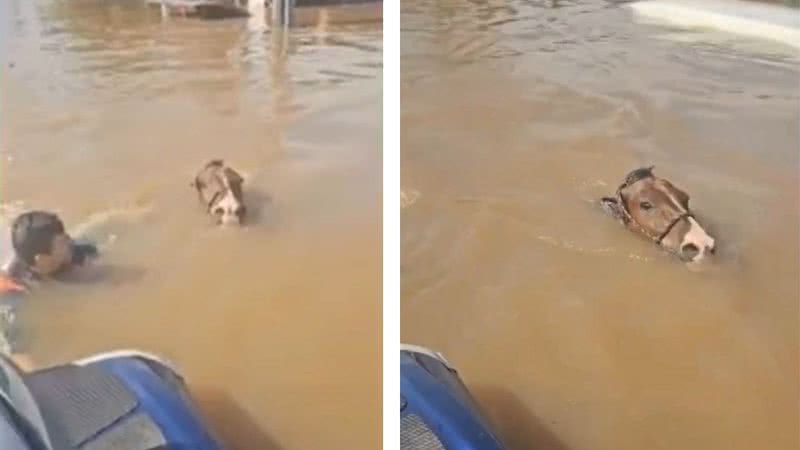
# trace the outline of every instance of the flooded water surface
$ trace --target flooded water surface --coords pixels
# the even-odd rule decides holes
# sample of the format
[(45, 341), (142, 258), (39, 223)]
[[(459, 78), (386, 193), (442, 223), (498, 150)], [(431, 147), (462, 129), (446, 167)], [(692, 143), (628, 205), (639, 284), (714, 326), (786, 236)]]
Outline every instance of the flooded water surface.
[[(702, 29), (684, 30), (637, 22), (625, 5), (602, 1), (560, 2), (411, 0), (402, 6), (402, 300), (402, 340), (441, 351), (457, 368), (512, 448), (590, 450), (800, 448), (798, 340), (800, 189), (800, 60), (794, 49)], [(690, 194), (692, 207), (720, 244), (713, 271), (694, 273), (644, 239), (631, 234), (601, 211), (596, 200), (613, 192), (630, 170), (648, 165)]]
[[(209, 21), (163, 19), (140, 2), (80, 0), (0, 0), (0, 197), (5, 225), (21, 209), (40, 208), (58, 211), (76, 235), (97, 241), (103, 254), (102, 263), (85, 274), (82, 282), (55, 284), (39, 291), (25, 312), (35, 361), (46, 365), (104, 350), (134, 346), (163, 355), (180, 365), (224, 439), (239, 449), (378, 448), (380, 436), (380, 352), (381, 34), (379, 24), (332, 25), (325, 29), (299, 29), (284, 37), (270, 32), (259, 19)], [(243, 174), (250, 223), (240, 230), (213, 227), (189, 185), (196, 171), (210, 158), (223, 158)]]

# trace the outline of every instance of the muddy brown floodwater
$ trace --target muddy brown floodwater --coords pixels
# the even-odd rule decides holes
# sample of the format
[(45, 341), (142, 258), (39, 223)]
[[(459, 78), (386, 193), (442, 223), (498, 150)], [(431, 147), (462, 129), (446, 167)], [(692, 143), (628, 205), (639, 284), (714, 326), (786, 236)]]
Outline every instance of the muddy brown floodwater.
[[(19, 209), (42, 208), (58, 210), (74, 233), (98, 241), (104, 255), (102, 264), (86, 274), (84, 283), (60, 284), (40, 291), (24, 312), (35, 360), (44, 365), (114, 348), (135, 347), (165, 355), (181, 367), (222, 435), (236, 449), (376, 449), (380, 443), (381, 105), (382, 39), (380, 24), (331, 25), (328, 30), (298, 29), (282, 40), (256, 19), (214, 21), (164, 20), (138, 2), (86, 0), (0, 0), (0, 199), (4, 227)], [(188, 185), (195, 171), (211, 157), (222, 157), (243, 173), (253, 222), (242, 230), (222, 230), (210, 225)]]
[[(684, 30), (636, 22), (625, 5), (602, 1), (448, 1), (412, 0), (402, 2), (402, 234), (402, 341), (431, 347), (443, 353), (457, 368), (514, 450), (767, 449), (800, 449), (798, 338), (800, 191), (800, 58), (793, 49), (706, 30)], [(696, 274), (603, 215), (595, 200), (612, 192), (630, 169), (655, 164), (656, 172), (690, 192), (692, 206), (713, 231), (720, 245), (715, 270)]]

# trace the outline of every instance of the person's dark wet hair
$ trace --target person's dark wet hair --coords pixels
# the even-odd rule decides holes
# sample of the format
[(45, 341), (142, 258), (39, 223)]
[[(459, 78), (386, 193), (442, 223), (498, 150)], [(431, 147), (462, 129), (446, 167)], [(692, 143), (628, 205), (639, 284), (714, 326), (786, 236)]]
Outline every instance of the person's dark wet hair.
[(49, 255), (52, 250), (52, 244), (55, 237), (65, 233), (65, 226), (58, 216), (52, 213), (41, 211), (32, 211), (21, 214), (14, 220), (11, 230), (12, 245), (18, 258), (30, 265), (34, 265), (36, 255)]

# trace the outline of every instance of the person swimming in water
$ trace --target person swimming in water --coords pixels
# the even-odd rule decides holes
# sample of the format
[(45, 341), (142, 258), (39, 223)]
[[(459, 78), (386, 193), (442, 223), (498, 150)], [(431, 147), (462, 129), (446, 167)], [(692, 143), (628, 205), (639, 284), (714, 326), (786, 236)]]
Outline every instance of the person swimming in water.
[(70, 272), (72, 268), (84, 265), (99, 254), (95, 245), (75, 242), (67, 233), (63, 223), (57, 215), (46, 211), (31, 211), (19, 215), (14, 221), (11, 228), (11, 239), (14, 255), (0, 271), (0, 352), (8, 355), (22, 368), (31, 369), (33, 365), (24, 345), (24, 340), (17, 321), (18, 309), (31, 290), (40, 283), (48, 279), (57, 279)]

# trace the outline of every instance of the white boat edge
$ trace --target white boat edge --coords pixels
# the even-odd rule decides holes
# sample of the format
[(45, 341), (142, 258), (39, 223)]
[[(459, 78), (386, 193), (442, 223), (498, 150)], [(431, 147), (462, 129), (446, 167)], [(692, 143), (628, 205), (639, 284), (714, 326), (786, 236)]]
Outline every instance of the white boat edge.
[(438, 360), (442, 362), (449, 369), (453, 370), (453, 368), (447, 360), (441, 353), (437, 352), (425, 347), (416, 345), (408, 344), (404, 344), (400, 343), (400, 352), (406, 352), (423, 354)]
[(697, 27), (708, 27), (731, 33), (779, 42), (800, 49), (800, 10), (779, 5), (740, 0), (717, 1), (713, 0), (643, 0), (626, 4), (635, 14), (680, 26)]
[(104, 360), (118, 358), (125, 358), (130, 357), (148, 359), (162, 364), (167, 367), (175, 373), (180, 375), (178, 367), (172, 362), (163, 357), (147, 352), (135, 349), (120, 349), (122, 350), (107, 351), (73, 361), (70, 363), (75, 365), (82, 366), (89, 365)]

